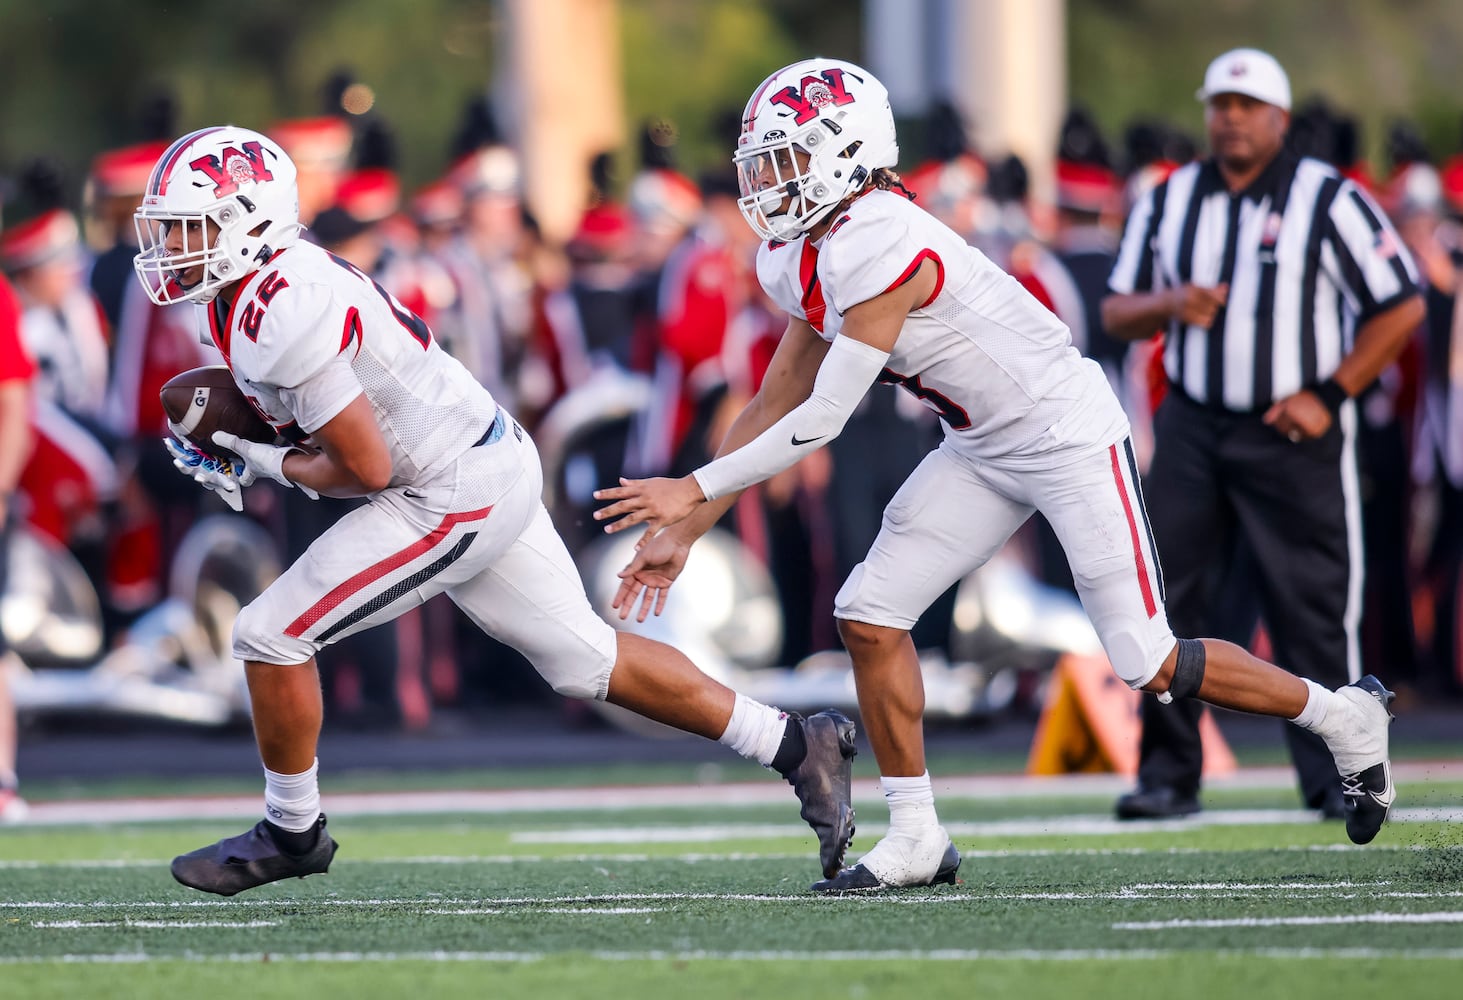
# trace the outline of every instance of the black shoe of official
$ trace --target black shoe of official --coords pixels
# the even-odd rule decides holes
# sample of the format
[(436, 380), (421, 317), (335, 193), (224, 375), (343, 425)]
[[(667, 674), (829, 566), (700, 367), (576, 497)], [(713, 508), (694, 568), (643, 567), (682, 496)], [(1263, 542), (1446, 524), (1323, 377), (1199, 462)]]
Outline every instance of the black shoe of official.
[(949, 843), (942, 857), (938, 869), (928, 882), (924, 882), (895, 885), (882, 881), (861, 863), (842, 870), (832, 877), (815, 883), (810, 887), (811, 891), (824, 894), (837, 895), (879, 891), (888, 889), (954, 884), (962, 860), (954, 844)]
[(854, 723), (838, 710), (828, 709), (805, 718), (789, 712), (789, 719), (801, 726), (806, 746), (805, 756), (796, 766), (782, 773), (784, 778), (791, 784), (801, 804), (800, 816), (812, 827), (818, 838), (821, 867), (826, 879), (838, 875), (855, 831), (851, 792), (852, 759), (856, 754)]
[(1116, 801), (1115, 814), (1119, 820), (1178, 818), (1195, 814), (1202, 810), (1196, 795), (1179, 793), (1176, 789), (1166, 786), (1147, 788), (1141, 786), (1136, 790), (1122, 796)]
[(269, 882), (327, 872), (338, 846), (326, 831), (326, 818), (322, 813), (315, 825), (316, 841), (304, 854), (288, 854), (277, 841), (270, 825), (264, 819), (245, 833), (177, 857), (172, 861), (171, 872), (177, 881), (192, 888), (225, 896), (230, 896)]

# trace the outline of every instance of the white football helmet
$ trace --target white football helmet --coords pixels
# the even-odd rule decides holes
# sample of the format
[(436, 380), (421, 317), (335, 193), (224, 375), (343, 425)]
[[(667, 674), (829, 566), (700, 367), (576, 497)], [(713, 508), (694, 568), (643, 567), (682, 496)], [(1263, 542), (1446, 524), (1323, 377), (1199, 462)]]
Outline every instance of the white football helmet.
[[(212, 301), (221, 288), (249, 276), (277, 252), (293, 244), (300, 230), (296, 167), (287, 154), (268, 137), (240, 127), (224, 126), (201, 129), (174, 141), (153, 167), (143, 199), (134, 216), (139, 243), (133, 266), (147, 294), (157, 304)], [(201, 276), (184, 285), (184, 273), (201, 266)], [(168, 247), (169, 232), (179, 224), (182, 237)]]
[(749, 225), (765, 240), (789, 241), (816, 224), (849, 195), (861, 189), (876, 168), (896, 166), (899, 153), (887, 89), (865, 69), (840, 60), (816, 58), (789, 65), (768, 77), (753, 94), (744, 111), (741, 132), (734, 158), (742, 194), (738, 204)]

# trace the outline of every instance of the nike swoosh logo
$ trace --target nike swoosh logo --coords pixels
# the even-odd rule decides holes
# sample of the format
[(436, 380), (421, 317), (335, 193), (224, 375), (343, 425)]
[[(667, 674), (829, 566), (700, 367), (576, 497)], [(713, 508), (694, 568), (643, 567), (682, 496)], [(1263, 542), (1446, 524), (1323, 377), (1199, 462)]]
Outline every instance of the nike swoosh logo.
[(795, 447), (815, 442), (823, 439), (827, 435), (822, 435), (815, 437), (804, 439), (800, 439), (794, 432), (791, 438), (791, 444)]
[(403, 495), (409, 498), (419, 499), (424, 497), (425, 495), (409, 489), (403, 489)]

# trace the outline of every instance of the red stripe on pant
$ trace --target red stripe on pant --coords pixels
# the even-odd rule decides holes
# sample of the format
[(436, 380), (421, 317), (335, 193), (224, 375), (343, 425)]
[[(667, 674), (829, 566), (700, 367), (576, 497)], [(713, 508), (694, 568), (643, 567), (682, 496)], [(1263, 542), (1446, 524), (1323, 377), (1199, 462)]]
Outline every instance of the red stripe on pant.
[(457, 523), (485, 518), (492, 507), (472, 511), (449, 513), (433, 531), (406, 548), (378, 562), (356, 574), (333, 589), (323, 598), (308, 609), (286, 628), (285, 634), (291, 637), (299, 637), (342, 603), (376, 580), (410, 562), (442, 541)]
[(1122, 474), (1122, 468), (1116, 444), (1109, 449), (1114, 480), (1121, 499), (1128, 524), (1137, 572), (1147, 614), (1150, 619), (1156, 615), (1157, 607), (1141, 543), (1132, 501)]

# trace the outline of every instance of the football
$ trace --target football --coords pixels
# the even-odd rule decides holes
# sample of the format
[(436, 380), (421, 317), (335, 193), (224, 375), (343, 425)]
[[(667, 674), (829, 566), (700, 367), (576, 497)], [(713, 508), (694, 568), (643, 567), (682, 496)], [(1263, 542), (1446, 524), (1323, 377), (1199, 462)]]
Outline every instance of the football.
[(195, 368), (174, 376), (161, 388), (160, 397), (164, 412), (176, 431), (196, 448), (216, 457), (238, 458), (233, 452), (214, 443), (211, 436), (217, 431), (228, 432), (240, 438), (261, 443), (272, 443), (276, 438), (276, 431), (258, 412), (237, 386), (228, 368), (222, 365)]

